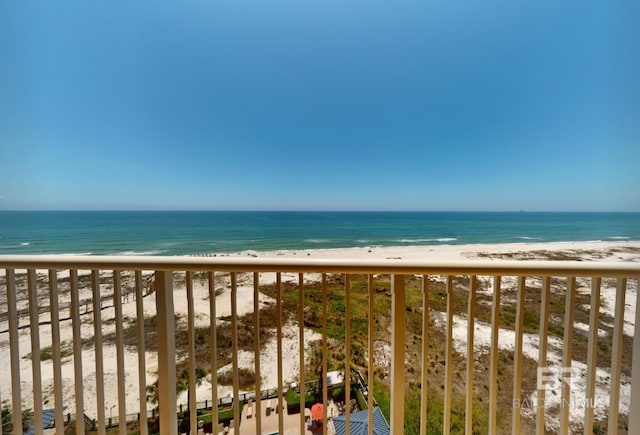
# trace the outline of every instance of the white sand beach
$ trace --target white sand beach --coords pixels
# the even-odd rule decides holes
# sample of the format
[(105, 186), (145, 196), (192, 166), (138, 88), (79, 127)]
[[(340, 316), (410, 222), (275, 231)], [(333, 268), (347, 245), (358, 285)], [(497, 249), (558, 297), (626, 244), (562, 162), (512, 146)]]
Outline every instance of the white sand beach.
[[(257, 252), (250, 253), (259, 257), (297, 258), (370, 259), (394, 261), (400, 259), (431, 261), (455, 260), (472, 262), (478, 259), (500, 261), (500, 257), (512, 259), (545, 259), (546, 252), (561, 253), (587, 261), (640, 262), (640, 242), (625, 241), (621, 242), (587, 242), (417, 246)], [(116, 347), (108, 343), (104, 348), (105, 409), (107, 417), (117, 414), (119, 400), (125, 399), (128, 413), (137, 413), (141, 394), (138, 389), (138, 354), (125, 347), (126, 398), (118, 398), (117, 386)], [(23, 408), (31, 408), (33, 404), (30, 329), (26, 327), (19, 330), (20, 373)], [(298, 325), (289, 322), (283, 330), (283, 374), (286, 383), (296, 381), (299, 369), (299, 352)], [(85, 413), (93, 418), (97, 417), (95, 396), (96, 374), (94, 349), (83, 349), (82, 355)], [(0, 321), (0, 399), (4, 401), (11, 398), (9, 335), (7, 321)], [(277, 373), (276, 338), (266, 344), (260, 356), (262, 389), (276, 388)], [(74, 373), (73, 355), (66, 355), (62, 362), (63, 403), (66, 408), (65, 413), (75, 412)], [(194, 281), (194, 295), (197, 327), (210, 325), (208, 287), (201, 282)], [(229, 281), (226, 277), (215, 284), (218, 292), (216, 299), (218, 325), (231, 313)], [(237, 297), (239, 315), (253, 312), (253, 288), (248, 275), (239, 282)], [(51, 358), (42, 362), (42, 382), (45, 408), (53, 407), (53, 368)], [(624, 334), (633, 335), (636, 304), (637, 283), (631, 283), (625, 306)], [(466, 350), (466, 318), (456, 316), (454, 335), (456, 347), (463, 354)], [(490, 325), (477, 323), (474, 347), (477, 351), (486, 351), (490, 338)], [(63, 350), (73, 342), (72, 327), (68, 312), (61, 312), (60, 332)], [(615, 286), (607, 280), (602, 287), (602, 311), (613, 315)], [(174, 299), (176, 315), (186, 318), (187, 306), (184, 284), (174, 286)], [(136, 316), (136, 303), (131, 295), (123, 301), (124, 326), (133, 326)], [(114, 308), (107, 308), (101, 311), (104, 336), (115, 332)], [(147, 385), (156, 380), (157, 358), (152, 351), (145, 354)], [(82, 315), (82, 339), (90, 339), (94, 335), (92, 315)], [(39, 328), (41, 350), (51, 345), (51, 326), (42, 323)], [(210, 400), (212, 396), (210, 378), (197, 388), (197, 401)], [(550, 341), (549, 359), (552, 364), (561, 361), (562, 345)], [(524, 354), (537, 355), (537, 337), (526, 336)], [(239, 366), (253, 368), (254, 357), (252, 352), (239, 352)], [(144, 297), (145, 316), (155, 314), (155, 293)], [(318, 334), (305, 329), (305, 344), (321, 338)], [(607, 377), (606, 369), (598, 369), (598, 384), (602, 389)], [(219, 398), (231, 395), (231, 387), (218, 386)], [(261, 274), (260, 283), (265, 284), (275, 280), (275, 274)], [(622, 403), (628, 403), (628, 382), (622, 387)], [(273, 298), (260, 294), (260, 307), (273, 302)], [(283, 274), (283, 281), (297, 281), (297, 274)], [(177, 399), (179, 403), (187, 403), (186, 392)], [(50, 321), (48, 314), (41, 314), (40, 323)], [(319, 280), (319, 275), (305, 275), (306, 280)], [(576, 323), (576, 330), (588, 329), (588, 325)], [(103, 284), (100, 290), (108, 294), (112, 289)], [(439, 313), (431, 313), (437, 323), (442, 320)], [(487, 285), (482, 291), (493, 292), (488, 278)], [(58, 279), (63, 279), (69, 271), (60, 271)], [(230, 256), (243, 256), (245, 252), (224, 254)], [(219, 367), (219, 373), (229, 370), (231, 366)], [(20, 323), (26, 325), (29, 318), (23, 318)], [(620, 412), (629, 413), (623, 404)], [(581, 363), (576, 361), (575, 366), (582, 369)], [(88, 290), (81, 297), (89, 297)], [(70, 297), (61, 295), (61, 301)], [(514, 332), (505, 330), (505, 336)], [(604, 408), (598, 408), (598, 412), (604, 412)]]
[[(255, 256), (262, 257), (298, 258), (305, 257), (328, 259), (399, 259), (433, 261), (457, 261), (466, 260), (471, 261), (482, 258), (481, 254), (521, 253), (522, 259), (536, 259), (534, 253), (541, 251), (558, 252), (568, 252), (590, 261), (640, 261), (637, 253), (629, 252), (610, 252), (614, 250), (635, 249), (640, 248), (640, 242), (626, 241), (607, 242), (603, 241), (586, 242), (523, 243), (495, 244), (443, 245), (431, 245), (413, 246), (344, 248), (309, 250), (285, 250), (261, 252), (250, 252)], [(240, 256), (246, 253), (240, 253), (226, 254), (232, 256)], [(544, 259), (543, 255), (539, 255), (539, 259)]]

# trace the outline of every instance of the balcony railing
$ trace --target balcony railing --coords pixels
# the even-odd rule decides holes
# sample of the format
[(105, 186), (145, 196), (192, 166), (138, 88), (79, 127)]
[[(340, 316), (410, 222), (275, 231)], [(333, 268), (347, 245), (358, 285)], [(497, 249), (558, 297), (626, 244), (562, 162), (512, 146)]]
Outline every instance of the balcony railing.
[[(554, 430), (565, 434), (584, 427), (584, 434), (599, 431), (640, 433), (640, 309), (637, 296), (639, 263), (505, 261), (423, 262), (394, 259), (370, 261), (224, 257), (208, 258), (32, 256), (0, 256), (0, 348), (1, 356), (0, 399), (11, 415), (13, 433), (21, 435), (24, 409), (32, 409), (32, 423), (37, 433), (42, 432), (47, 407), (54, 410), (56, 434), (63, 434), (67, 406), (96, 426), (97, 433), (104, 434), (110, 421), (126, 421), (128, 412), (139, 414), (139, 433), (149, 433), (148, 423), (158, 415), (155, 428), (164, 434), (178, 433), (177, 361), (186, 363), (188, 404), (197, 404), (198, 362), (197, 346), (207, 348), (211, 373), (211, 403), (232, 402), (232, 431), (250, 433), (240, 427), (243, 397), (239, 377), (239, 280), (253, 288), (252, 322), (254, 355), (262, 353), (261, 321), (274, 325), (277, 372), (261, 373), (261, 358), (255, 356), (252, 416), (256, 434), (262, 434), (268, 419), (277, 419), (277, 433), (286, 433), (284, 392), (291, 386), (283, 373), (283, 337), (285, 304), (295, 303), (294, 316), (299, 341), (297, 381), (301, 411), (310, 406), (304, 396), (314, 375), (310, 370), (306, 336), (321, 334), (322, 378), (326, 380), (330, 342), (327, 319), (336, 299), (344, 313), (341, 322), (344, 386), (354, 383), (354, 371), (346, 369), (361, 364), (367, 393), (373, 393), (377, 382), (388, 386), (390, 433), (403, 434), (408, 419), (415, 420), (421, 434), (430, 430), (430, 413), (438, 412), (444, 434), (454, 431), (492, 433)], [(229, 346), (232, 369), (231, 397), (219, 397), (217, 374), (219, 353)], [(265, 374), (276, 385), (269, 403), (277, 405), (277, 416), (266, 417), (261, 391)], [(105, 379), (105, 350), (107, 341), (115, 347), (115, 378)], [(261, 314), (262, 285), (270, 286), (273, 319)], [(157, 371), (157, 414), (149, 398), (150, 372)], [(218, 344), (220, 322), (210, 320), (222, 317), (230, 329), (230, 341)], [(197, 406), (189, 406), (188, 426), (193, 434), (199, 429)], [(374, 394), (366, 394), (369, 423), (369, 434), (373, 434)], [(229, 311), (221, 312), (219, 289), (229, 288)], [(302, 411), (292, 433), (307, 433), (306, 416)], [(194, 299), (194, 282), (206, 289), (208, 302)], [(125, 358), (125, 343), (135, 343), (137, 362)], [(105, 402), (105, 388), (117, 388), (117, 403)], [(364, 339), (364, 358), (356, 359), (356, 336)], [(331, 418), (324, 405), (322, 433), (328, 433)], [(123, 306), (135, 303), (134, 320), (123, 314)], [(204, 318), (208, 335), (204, 342), (196, 334)], [(322, 403), (329, 403), (327, 382), (322, 382)], [(344, 402), (350, 404), (356, 393), (345, 387)], [(61, 336), (61, 325), (70, 321), (70, 337)], [(352, 412), (348, 405), (344, 407), (348, 434)], [(186, 319), (175, 314), (186, 299)], [(220, 410), (213, 404), (211, 420), (217, 423)], [(85, 426), (78, 417), (75, 432), (85, 433)], [(317, 310), (314, 325), (309, 325), (309, 310)], [(127, 393), (137, 378), (136, 398)], [(186, 350), (180, 341), (181, 331), (186, 331)], [(417, 396), (418, 410), (407, 408)], [(156, 333), (156, 344), (147, 340), (150, 332)], [(118, 425), (120, 433), (128, 432), (125, 424)], [(95, 381), (85, 375), (95, 370)], [(85, 415), (88, 408), (94, 409), (95, 415)], [(140, 404), (131, 410), (131, 400)]]

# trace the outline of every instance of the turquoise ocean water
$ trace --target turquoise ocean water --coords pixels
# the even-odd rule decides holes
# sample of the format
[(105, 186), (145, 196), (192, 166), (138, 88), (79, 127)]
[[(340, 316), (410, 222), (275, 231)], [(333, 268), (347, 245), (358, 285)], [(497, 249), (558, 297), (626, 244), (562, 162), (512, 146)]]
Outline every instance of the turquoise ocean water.
[(0, 211), (0, 254), (175, 255), (297, 249), (343, 248), (348, 247), (535, 242), (640, 240), (640, 213), (600, 213), (458, 212), (247, 212), (213, 211), (192, 212), (130, 211)]

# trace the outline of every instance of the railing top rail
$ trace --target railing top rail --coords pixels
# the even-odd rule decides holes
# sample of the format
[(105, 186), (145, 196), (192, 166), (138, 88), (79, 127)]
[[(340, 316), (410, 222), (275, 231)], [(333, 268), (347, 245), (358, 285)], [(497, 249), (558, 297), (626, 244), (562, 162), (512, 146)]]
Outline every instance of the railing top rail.
[(79, 269), (192, 271), (247, 272), (279, 272), (409, 274), (510, 275), (545, 276), (619, 277), (640, 278), (640, 263), (636, 262), (561, 261), (497, 260), (424, 261), (412, 259), (346, 259), (280, 258), (215, 257), (143, 256), (85, 256), (63, 255), (0, 255), (0, 269)]

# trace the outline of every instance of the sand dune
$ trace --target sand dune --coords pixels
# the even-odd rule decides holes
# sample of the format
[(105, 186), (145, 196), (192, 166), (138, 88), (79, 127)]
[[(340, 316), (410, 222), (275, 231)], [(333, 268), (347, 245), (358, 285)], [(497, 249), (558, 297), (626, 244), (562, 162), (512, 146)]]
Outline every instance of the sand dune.
[[(573, 242), (569, 243), (535, 243), (480, 245), (450, 245), (403, 247), (374, 247), (341, 249), (259, 252), (251, 254), (259, 257), (300, 258), (386, 259), (393, 261), (399, 258), (426, 261), (452, 260), (473, 262), (478, 259), (522, 259), (543, 259), (556, 258), (560, 255), (568, 259), (579, 258), (586, 261), (623, 261), (640, 262), (640, 242)], [(70, 352), (64, 353), (70, 346), (73, 338), (70, 319), (60, 322), (61, 341), (64, 355), (62, 367), (63, 399), (67, 412), (75, 412), (75, 394), (73, 357)], [(32, 378), (30, 329), (26, 327), (19, 331), (21, 393), (24, 408), (33, 408)], [(118, 395), (116, 377), (116, 348), (111, 342), (104, 346), (105, 411), (107, 416), (117, 413)], [(296, 324), (287, 324), (283, 331), (283, 369), (285, 382), (292, 382), (297, 378), (299, 349), (298, 328)], [(92, 417), (97, 416), (95, 394), (95, 351), (89, 343), (82, 353), (83, 385), (85, 413)], [(127, 413), (138, 412), (140, 396), (138, 389), (138, 358), (136, 352), (126, 348), (124, 354)], [(9, 337), (7, 321), (0, 321), (0, 398), (4, 401), (11, 398)], [(276, 344), (274, 340), (265, 344), (260, 357), (263, 389), (275, 388), (277, 376)], [(207, 285), (196, 280), (194, 286), (196, 326), (210, 325)], [(241, 276), (237, 296), (238, 315), (253, 312), (253, 288), (248, 274)], [(231, 314), (229, 282), (227, 278), (220, 278), (217, 282), (218, 293), (216, 303), (218, 320)], [(42, 361), (42, 380), (45, 408), (53, 407), (53, 370), (51, 358)], [(636, 291), (629, 291), (627, 298), (624, 329), (626, 335), (633, 335), (636, 301)], [(184, 284), (177, 283), (174, 288), (175, 313), (186, 319), (187, 307)], [(458, 351), (465, 352), (466, 318), (456, 318), (454, 334)], [(126, 327), (134, 324), (136, 316), (136, 303), (131, 295), (125, 299), (122, 307)], [(115, 332), (114, 310), (112, 306), (101, 311), (104, 337)], [(145, 354), (147, 383), (156, 380), (157, 357), (152, 351)], [(602, 310), (612, 314), (615, 289), (605, 285), (602, 292)], [(82, 315), (82, 337), (88, 341), (93, 337), (93, 316), (89, 313)], [(41, 350), (51, 346), (51, 326), (44, 324), (39, 327)], [(476, 345), (480, 350), (486, 343), (489, 325), (477, 324)], [(211, 384), (208, 378), (197, 390), (198, 402), (211, 398)], [(155, 314), (155, 293), (144, 297), (145, 316)], [(241, 367), (253, 367), (255, 357), (249, 352), (240, 352), (239, 363)], [(526, 337), (525, 352), (535, 354), (537, 348), (536, 337)], [(264, 273), (259, 276), (262, 284), (275, 282), (275, 274)], [(550, 345), (550, 361), (559, 358), (561, 347)], [(321, 337), (316, 333), (305, 330), (305, 344)], [(231, 387), (219, 386), (218, 394), (222, 398), (231, 394)], [(260, 294), (260, 306), (273, 302), (272, 298)], [(297, 274), (283, 274), (282, 280), (297, 281)], [(606, 380), (606, 370), (598, 369), (599, 384)], [(307, 274), (305, 281), (317, 281), (321, 277), (316, 274)], [(108, 283), (101, 286), (101, 292), (108, 294), (113, 291)], [(40, 316), (40, 322), (50, 322), (50, 315), (46, 313)], [(187, 403), (186, 392), (179, 396), (179, 403)], [(82, 289), (81, 298), (90, 297), (89, 289)], [(60, 301), (68, 301), (68, 293), (61, 292)], [(60, 271), (57, 277), (63, 281), (68, 272)], [(483, 292), (493, 292), (489, 281)], [(1, 302), (6, 306), (6, 294), (0, 294)], [(26, 307), (26, 301), (21, 301), (18, 308)], [(19, 322), (23, 325), (28, 324), (28, 317)], [(61, 317), (68, 318), (68, 312), (61, 312)], [(231, 368), (226, 366), (219, 369), (219, 373)], [(628, 388), (623, 387), (622, 394), (628, 394)], [(233, 256), (247, 255), (240, 253), (226, 254)], [(576, 325), (577, 330), (588, 325)], [(42, 303), (48, 303), (47, 295)], [(629, 412), (623, 407), (620, 412)]]

